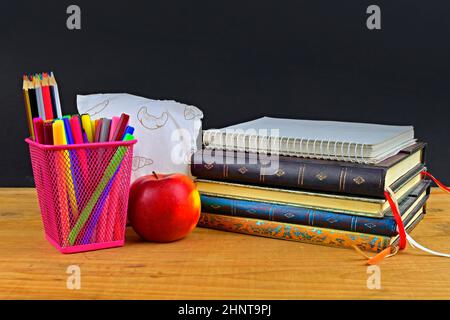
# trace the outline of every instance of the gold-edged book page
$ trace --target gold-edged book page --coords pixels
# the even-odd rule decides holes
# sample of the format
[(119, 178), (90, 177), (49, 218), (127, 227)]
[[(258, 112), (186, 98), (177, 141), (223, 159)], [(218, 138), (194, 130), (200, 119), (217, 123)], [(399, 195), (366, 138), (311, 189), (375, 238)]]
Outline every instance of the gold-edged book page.
[(413, 169), (417, 166), (423, 162), (421, 160), (423, 156), (423, 149), (420, 150), (412, 154), (403, 160), (388, 169), (386, 174), (385, 181), (385, 186), (390, 186), (408, 172)]
[[(422, 176), (419, 172), (419, 174), (415, 176), (403, 185), (400, 189), (395, 192), (395, 196), (398, 201), (399, 201), (405, 197), (410, 191), (413, 188), (419, 183), (420, 183), (422, 179)], [(388, 202), (384, 200), (384, 203), (382, 207), (382, 212), (384, 212), (388, 210), (390, 206)]]

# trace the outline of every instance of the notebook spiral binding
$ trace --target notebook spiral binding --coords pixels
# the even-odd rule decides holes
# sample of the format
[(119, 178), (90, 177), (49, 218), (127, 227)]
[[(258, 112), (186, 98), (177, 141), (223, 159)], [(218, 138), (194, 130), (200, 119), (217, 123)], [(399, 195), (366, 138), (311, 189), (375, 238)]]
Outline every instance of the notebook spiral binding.
[[(364, 156), (364, 150), (365, 144), (361, 144), (344, 141), (328, 141), (320, 139), (313, 139), (295, 138), (283, 136), (281, 137), (263, 136), (254, 134), (246, 134), (241, 132), (235, 133), (229, 133), (218, 130), (208, 130), (204, 132), (203, 141), (207, 148), (213, 148), (246, 152), (253, 152), (279, 154), (286, 156), (295, 156), (314, 159), (319, 159), (340, 161), (358, 163), (366, 163)], [(291, 152), (285, 153), (279, 152), (279, 145), (287, 146), (285, 148)], [(312, 148), (309, 147), (312, 143)]]

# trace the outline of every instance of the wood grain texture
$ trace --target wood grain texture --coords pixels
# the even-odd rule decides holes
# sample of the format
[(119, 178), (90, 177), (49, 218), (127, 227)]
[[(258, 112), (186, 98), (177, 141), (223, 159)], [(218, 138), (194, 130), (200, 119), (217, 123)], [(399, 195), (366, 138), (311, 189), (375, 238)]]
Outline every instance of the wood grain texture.
[[(364, 260), (352, 250), (331, 248), (279, 240), (262, 238), (198, 228), (184, 240), (167, 244), (142, 243), (130, 228), (127, 232), (126, 247), (71, 255), (62, 255), (44, 240), (43, 231), (36, 196), (34, 189), (0, 189), (0, 299), (214, 299), (450, 299), (450, 260), (431, 256), (410, 247), (403, 253), (393, 258), (388, 259), (381, 264), (381, 290), (369, 290), (366, 284), (368, 276)], [(450, 196), (434, 189), (428, 205), (428, 215), (411, 235), (419, 242), (435, 250), (450, 252)], [(79, 265), (81, 269), (81, 290), (66, 289), (66, 270), (69, 265)]]

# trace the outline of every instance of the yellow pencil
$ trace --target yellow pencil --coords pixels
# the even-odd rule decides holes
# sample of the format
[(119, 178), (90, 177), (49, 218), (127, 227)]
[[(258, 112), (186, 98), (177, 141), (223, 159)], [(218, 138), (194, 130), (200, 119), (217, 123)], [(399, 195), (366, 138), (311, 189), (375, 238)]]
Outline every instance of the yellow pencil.
[(23, 91), (25, 106), (26, 115), (27, 119), (30, 137), (31, 137), (33, 141), (35, 139), (34, 132), (32, 116), (30, 99), (28, 90), (29, 88), (29, 83), (28, 79), (26, 75), (24, 75), (23, 78)]

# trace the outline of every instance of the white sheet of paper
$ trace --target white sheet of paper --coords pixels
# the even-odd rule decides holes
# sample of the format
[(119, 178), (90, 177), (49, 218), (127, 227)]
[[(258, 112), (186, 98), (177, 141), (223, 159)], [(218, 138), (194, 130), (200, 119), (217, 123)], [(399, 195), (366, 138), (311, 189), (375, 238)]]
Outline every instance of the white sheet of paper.
[[(130, 115), (129, 125), (135, 128), (134, 135), (138, 141), (134, 148), (132, 171), (132, 181), (141, 176), (151, 174), (153, 170), (158, 173), (181, 173), (191, 176), (189, 162), (191, 153), (197, 150), (197, 142), (201, 129), (201, 121), (203, 114), (201, 110), (194, 106), (184, 104), (171, 100), (154, 100), (129, 94), (114, 93), (116, 94), (101, 94), (77, 95), (77, 105), (79, 113), (88, 113), (93, 120), (104, 117), (109, 118), (126, 113)], [(182, 137), (174, 132), (183, 133), (183, 140), (178, 142), (175, 138)]]

